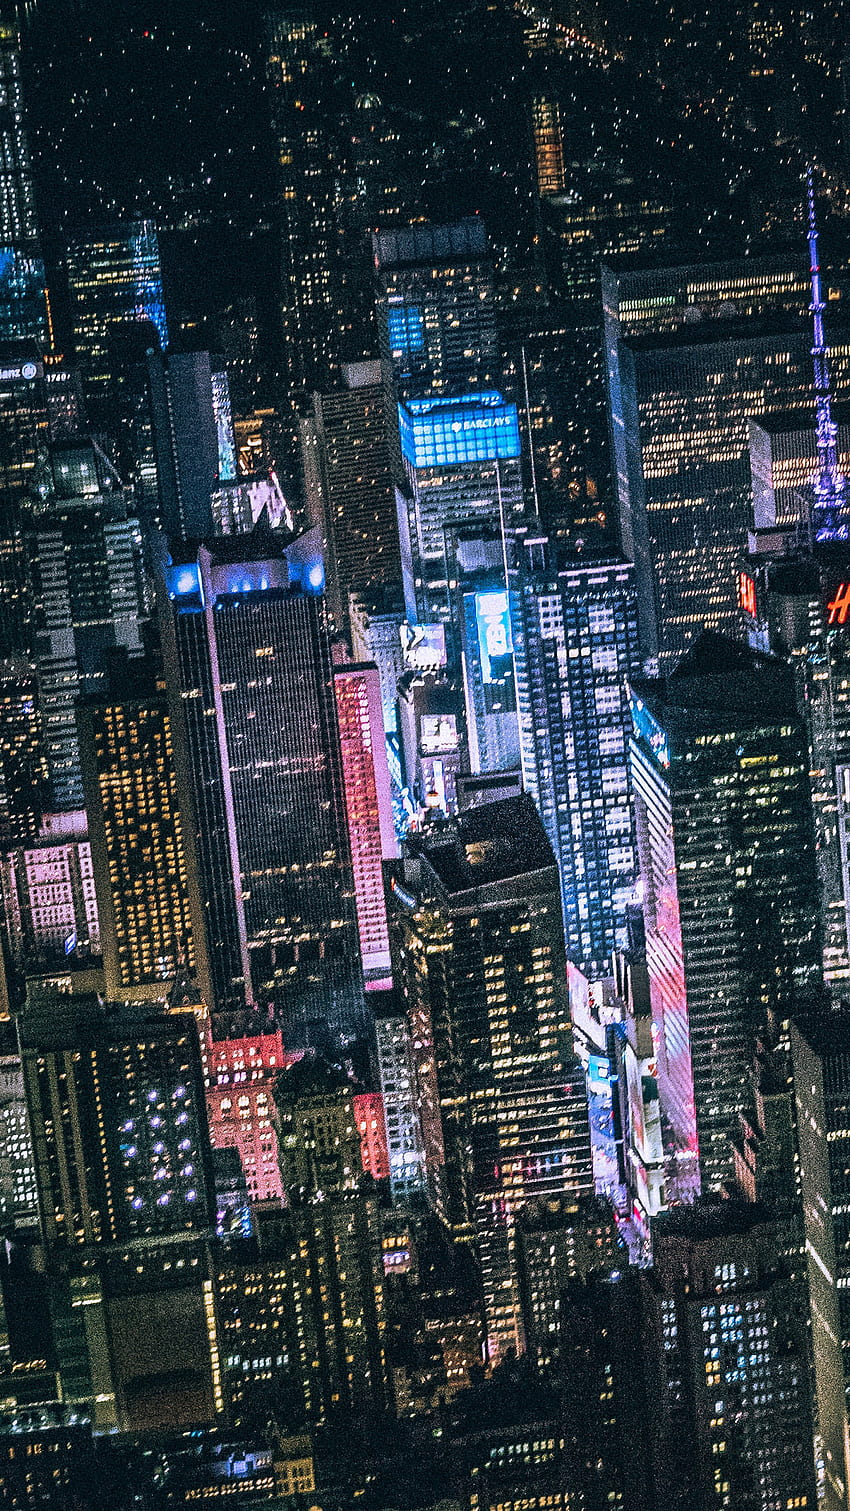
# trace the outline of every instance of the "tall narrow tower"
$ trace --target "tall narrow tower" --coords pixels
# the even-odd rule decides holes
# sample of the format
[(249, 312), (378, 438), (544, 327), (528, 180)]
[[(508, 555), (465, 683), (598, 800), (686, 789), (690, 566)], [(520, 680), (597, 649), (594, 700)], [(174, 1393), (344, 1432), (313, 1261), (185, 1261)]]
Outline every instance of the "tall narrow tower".
[(848, 519), (847, 485), (839, 466), (837, 442), (838, 428), (833, 418), (829, 367), (823, 320), (825, 305), (823, 298), (818, 244), (819, 239), (812, 167), (808, 167), (806, 180), (807, 188), (808, 236), (811, 282), (811, 311), (813, 319), (813, 358), (816, 413), (817, 467), (813, 483), (812, 530), (815, 541), (843, 541), (850, 538), (850, 523)]

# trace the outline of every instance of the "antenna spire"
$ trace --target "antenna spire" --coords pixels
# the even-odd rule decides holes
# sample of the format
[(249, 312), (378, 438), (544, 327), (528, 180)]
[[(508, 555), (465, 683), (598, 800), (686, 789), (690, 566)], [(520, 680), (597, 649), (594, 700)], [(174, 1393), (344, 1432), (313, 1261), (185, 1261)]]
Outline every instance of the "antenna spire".
[(825, 304), (823, 299), (818, 247), (818, 231), (813, 170), (810, 164), (806, 172), (808, 237), (810, 259), (811, 297), (810, 309), (813, 320), (813, 357), (817, 445), (817, 469), (813, 486), (812, 527), (815, 541), (846, 540), (850, 535), (847, 516), (847, 485), (839, 466), (837, 439), (838, 428), (833, 418), (830, 378), (823, 319)]

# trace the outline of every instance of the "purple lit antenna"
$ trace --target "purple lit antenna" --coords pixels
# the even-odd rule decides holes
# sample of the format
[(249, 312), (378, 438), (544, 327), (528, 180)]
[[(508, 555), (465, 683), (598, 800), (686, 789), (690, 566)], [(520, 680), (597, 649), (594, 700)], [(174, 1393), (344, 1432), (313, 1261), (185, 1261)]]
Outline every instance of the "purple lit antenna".
[(846, 540), (850, 534), (847, 517), (848, 506), (846, 481), (839, 468), (836, 425), (833, 418), (829, 369), (824, 333), (823, 316), (825, 308), (822, 293), (818, 248), (818, 231), (812, 166), (806, 173), (810, 263), (814, 344), (812, 348), (815, 396), (818, 464), (813, 486), (812, 527), (815, 541)]

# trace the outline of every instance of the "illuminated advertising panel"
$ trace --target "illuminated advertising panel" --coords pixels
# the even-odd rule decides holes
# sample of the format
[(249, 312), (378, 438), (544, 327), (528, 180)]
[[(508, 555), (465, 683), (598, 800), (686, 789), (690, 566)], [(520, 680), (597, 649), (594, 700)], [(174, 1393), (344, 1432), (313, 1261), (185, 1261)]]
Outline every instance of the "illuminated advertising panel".
[(658, 764), (666, 770), (670, 764), (669, 745), (666, 734), (643, 701), (630, 690), (629, 695), (630, 709), (635, 736), (648, 747)]
[(477, 592), (475, 596), (482, 679), (485, 685), (503, 681), (512, 675), (512, 661), (513, 651), (507, 591), (502, 591)]
[(422, 754), (427, 755), (450, 753), (458, 749), (457, 721), (454, 715), (440, 714), (436, 715), (426, 714), (420, 718), (420, 747)]
[(495, 390), (485, 390), (480, 393), (457, 398), (415, 399), (399, 404), (398, 409), (402, 450), (405, 460), (417, 469), (514, 458), (520, 456), (520, 433), (517, 407)]
[(757, 608), (756, 585), (754, 580), (748, 573), (741, 571), (738, 578), (738, 602), (741, 609), (751, 617), (755, 619), (757, 615)]
[(442, 624), (422, 625), (413, 625), (405, 623), (400, 626), (400, 633), (405, 663), (411, 669), (427, 671), (446, 666), (445, 628)]
[(829, 626), (841, 626), (847, 623), (850, 612), (850, 582), (842, 582), (837, 586), (831, 599), (826, 605)]

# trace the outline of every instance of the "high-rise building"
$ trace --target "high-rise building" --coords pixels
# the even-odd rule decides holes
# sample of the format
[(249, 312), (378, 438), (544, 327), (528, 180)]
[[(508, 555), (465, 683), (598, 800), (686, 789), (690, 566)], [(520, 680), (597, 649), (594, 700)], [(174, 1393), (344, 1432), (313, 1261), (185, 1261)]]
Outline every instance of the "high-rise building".
[(360, 1152), (363, 1171), (377, 1180), (389, 1179), (389, 1155), (383, 1103), (381, 1092), (361, 1092), (353, 1096), (352, 1103), (356, 1124), (360, 1137)]
[(20, 1058), (16, 1055), (5, 1055), (0, 1058), (0, 1216), (5, 1224), (18, 1225), (38, 1218), (38, 1198), (33, 1147)]
[(562, 193), (566, 187), (563, 137), (560, 108), (557, 99), (537, 94), (532, 101), (532, 119), (537, 175), (538, 193), (542, 196)]
[(384, 728), (386, 732), (395, 732), (398, 727), (397, 701), (399, 681), (404, 671), (404, 661), (400, 629), (405, 621), (405, 609), (400, 589), (390, 588), (374, 594), (365, 591), (351, 595), (349, 602), (349, 621), (353, 659), (358, 662), (373, 662), (377, 667), (380, 680)]
[[(821, 911), (824, 980), (839, 998), (850, 980), (850, 856), (847, 839), (850, 816), (850, 682), (848, 676), (847, 584), (850, 580), (850, 553), (841, 541), (791, 551), (781, 531), (768, 531), (761, 539), (755, 534), (756, 551), (742, 560), (738, 583), (742, 625), (752, 643), (789, 658), (797, 680), (798, 703), (806, 718)], [(811, 487), (801, 490), (800, 502), (807, 515), (811, 504)]]
[(216, 1149), (234, 1148), (238, 1151), (250, 1201), (282, 1200), (282, 1190), (277, 1142), (273, 1120), (275, 1082), (286, 1063), (281, 1033), (266, 1022), (239, 1025), (242, 1030), (238, 1035), (218, 1038), (208, 1029), (206, 1039), (205, 1054), (208, 1083), (206, 1097), (212, 1143)]
[(37, 682), (30, 663), (15, 658), (0, 662), (0, 833), (4, 850), (35, 839), (40, 829), (41, 815), (47, 796), (47, 772), (42, 743), (42, 725), (37, 702)]
[[(631, 749), (653, 1015), (658, 1026), (662, 1110), (678, 1133), (680, 1174), (687, 1174), (697, 1147), (703, 1187), (718, 1189), (733, 1168), (731, 1133), (749, 1101), (749, 1072), (758, 1039), (777, 1037), (790, 1016), (820, 987), (821, 965), (814, 844), (805, 728), (797, 711), (793, 672), (778, 660), (706, 631), (667, 679), (633, 683), (634, 736)], [(688, 1084), (688, 1058), (692, 1069), (695, 1128)]]
[(471, 531), (458, 537), (457, 615), (462, 656), (470, 764), (477, 773), (520, 770), (526, 788), (534, 798), (559, 864), (568, 957), (594, 974), (607, 973), (612, 951), (625, 943), (626, 909), (635, 896), (636, 864), (627, 759), (629, 717), (624, 682), (640, 669), (635, 575), (633, 567), (615, 555), (561, 552), (545, 536), (515, 533), (503, 543), (498, 537), (483, 540)]
[(19, 969), (34, 963), (55, 965), (72, 957), (87, 959), (100, 955), (100, 933), (91, 850), (87, 835), (85, 812), (50, 815), (34, 843), (7, 851), (0, 859), (0, 879), (6, 936), (13, 961)]
[(28, 1004), (19, 1021), (20, 1050), (34, 1152), (42, 1238), (48, 1252), (135, 1242), (146, 1238), (202, 1231), (211, 1223), (213, 1208), (211, 1163), (198, 1038), (191, 1015), (148, 1012), (135, 1006), (109, 1007), (94, 998), (84, 996)]
[(394, 1203), (402, 1206), (427, 1194), (427, 1172), (410, 1027), (403, 1002), (397, 994), (388, 992), (374, 995), (370, 1002), (374, 1006), (377, 1055), (385, 1122), (391, 1196)]
[(197, 893), (197, 875), (191, 854), (192, 831), (180, 801), (172, 720), (160, 674), (146, 661), (118, 660), (112, 665), (109, 686), (79, 707), (81, 759), (103, 953), (107, 995), (114, 1001), (167, 996), (173, 980), (184, 967), (197, 973), (206, 1000), (209, 992), (203, 925)]
[(364, 982), (366, 990), (382, 990), (390, 985), (390, 951), (381, 861), (397, 855), (382, 713), (380, 679), (375, 665), (335, 663), (334, 676), (342, 768)]
[(669, 1424), (666, 1459), (679, 1492), (664, 1503), (699, 1507), (786, 1506), (812, 1507), (816, 1503), (813, 1410), (810, 1390), (807, 1329), (792, 1263), (783, 1254), (779, 1230), (762, 1208), (727, 1201), (714, 1206), (682, 1207), (660, 1215), (652, 1225)]
[[(810, 484), (817, 465), (817, 438), (814, 412), (802, 409), (768, 414), (748, 421), (748, 437), (753, 506), (753, 524), (756, 529), (790, 528), (807, 523), (811, 490)], [(839, 413), (837, 444), (839, 461), (845, 473), (850, 465), (850, 422)]]
[(846, 1294), (850, 1277), (850, 1214), (848, 1210), (850, 1135), (850, 1016), (832, 1012), (791, 1026), (791, 1064), (796, 1113), (797, 1145), (812, 1334), (812, 1349), (820, 1444), (824, 1470), (825, 1503), (831, 1510), (845, 1504), (850, 1476), (850, 1441), (848, 1437), (848, 1392), (850, 1388), (850, 1305)]
[(298, 557), (298, 543), (282, 556), (268, 534), (224, 538), (166, 569), (171, 612), (166, 617), (166, 638), (173, 637), (168, 672), (193, 809), (201, 895), (211, 947), (213, 998), (219, 1009), (250, 999), (275, 1003), (287, 1049), (338, 1045), (365, 1034), (361, 966), (332, 662), (322, 599), (323, 572), (315, 556)]
[(312, 6), (298, 0), (267, 13), (267, 54), (273, 126), (279, 167), (279, 200), (281, 207), (281, 313), (286, 384), (294, 406), (306, 400), (311, 390), (324, 390), (335, 365), (343, 358), (340, 342), (344, 303), (342, 295), (336, 196), (339, 145), (327, 110), (327, 98), (335, 95), (332, 50), (328, 48), (324, 28)]
[(53, 811), (76, 811), (83, 799), (75, 705), (79, 697), (99, 692), (105, 684), (107, 657), (119, 646), (135, 657), (143, 653), (142, 631), (151, 609), (143, 559), (142, 531), (131, 490), (124, 487), (97, 444), (89, 440), (50, 446), (37, 471), (36, 496), (25, 537), (33, 595), (33, 651), (50, 791), (49, 805)]
[(329, 1196), (355, 1191), (362, 1173), (361, 1143), (354, 1104), (355, 1086), (342, 1070), (312, 1055), (306, 1055), (288, 1066), (275, 1084), (275, 1118), (283, 1185), (289, 1199), (296, 1203), (318, 1193)]
[(438, 1190), (437, 1201), (457, 1235), (475, 1240), (480, 1251), (491, 1351), (517, 1344), (520, 1326), (513, 1255), (513, 1225), (518, 1207), (539, 1196), (577, 1200), (592, 1189), (589, 1133), (583, 1074), (573, 1055), (557, 870), (552, 851), (530, 796), (521, 796), (468, 809), (451, 822), (437, 822), (408, 841), (404, 860), (388, 864), (394, 975), (406, 1002), (429, 1179)]
[(398, 399), (490, 388), (500, 380), (500, 358), (495, 316), (494, 271), (486, 228), (481, 220), (469, 219), (448, 225), (418, 225), (375, 233), (371, 241), (378, 288), (377, 305), (381, 354), (391, 374)]
[(48, 417), (43, 368), (36, 348), (19, 343), (10, 343), (0, 349), (0, 657), (20, 656), (29, 652), (32, 634), (31, 615), (32, 611), (23, 541), (23, 524), (36, 482), (36, 469), (48, 437)]
[(385, 396), (379, 361), (342, 365), (342, 386), (331, 392), (313, 393), (311, 417), (301, 421), (301, 451), (308, 515), (320, 526), (327, 545), (329, 606), (339, 628), (347, 624), (350, 592), (366, 588), (369, 593), (401, 584), (401, 563), (391, 452), (388, 440)]
[(4, 340), (30, 339), (42, 346), (47, 343), (48, 321), (44, 266), (41, 256), (29, 147), (25, 123), (21, 69), (21, 38), (18, 20), (8, 6), (0, 20), (0, 107), (3, 111), (3, 123), (0, 141), (3, 169), (0, 185), (0, 336)]
[[(751, 483), (747, 444), (747, 421), (770, 411), (808, 402), (811, 383), (811, 341), (808, 330), (791, 317), (803, 317), (811, 295), (802, 259), (782, 256), (742, 262), (670, 267), (603, 267), (609, 413), (619, 523), (625, 552), (636, 563), (641, 601), (641, 627), (645, 656), (661, 659), (665, 672), (705, 625), (729, 632), (735, 623), (735, 557), (744, 546), (750, 521)], [(847, 383), (847, 343), (838, 343), (835, 376), (840, 393)]]
[(484, 388), (455, 397), (410, 398), (398, 404), (402, 459), (408, 485), (399, 495), (398, 507), (405, 602), (409, 621), (421, 624), (450, 623), (456, 567), (455, 534), (459, 526), (475, 525), (496, 530), (517, 522), (523, 511), (520, 434), (517, 408), (495, 389)]
[[(617, 386), (611, 388), (611, 423), (617, 451), (617, 491), (624, 550), (636, 563), (641, 601), (641, 630), (645, 654), (665, 671), (705, 626), (730, 633), (738, 621), (736, 560), (745, 545), (751, 514), (751, 485), (747, 427), (750, 417), (805, 401), (811, 388), (811, 337), (805, 327), (776, 329), (763, 324), (714, 321), (665, 336), (634, 337), (615, 342)], [(840, 393), (850, 375), (850, 346), (843, 340), (836, 349), (835, 375)]]
[(73, 239), (67, 248), (66, 263), (74, 346), (85, 377), (87, 395), (95, 402), (104, 395), (110, 376), (111, 343), (129, 325), (143, 321), (153, 328), (151, 334), (163, 348), (169, 344), (157, 232), (152, 220), (123, 222)]
[(627, 1265), (627, 1249), (618, 1231), (612, 1208), (604, 1199), (591, 1196), (577, 1204), (557, 1198), (535, 1202), (520, 1210), (517, 1217), (517, 1239), (519, 1284), (525, 1345), (541, 1367), (548, 1367), (559, 1358), (566, 1303), (564, 1294), (571, 1281), (596, 1276), (617, 1276)]
[(158, 486), (160, 523), (166, 535), (200, 540), (213, 532), (212, 496), (219, 485), (231, 482), (236, 478), (236, 452), (227, 375), (222, 359), (204, 351), (163, 353), (153, 349), (147, 356), (149, 390)]
[(376, 1201), (358, 1192), (326, 1195), (324, 1200), (293, 1202), (286, 1209), (267, 1206), (255, 1212), (255, 1238), (233, 1243), (216, 1257), (215, 1302), (221, 1345), (223, 1394), (235, 1420), (243, 1420), (249, 1409), (280, 1412), (285, 1419), (316, 1422), (341, 1412), (368, 1421), (387, 1407), (388, 1373), (385, 1353), (387, 1328), (381, 1259), (380, 1221)]

